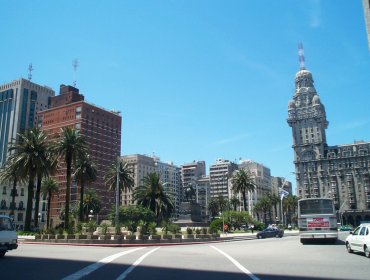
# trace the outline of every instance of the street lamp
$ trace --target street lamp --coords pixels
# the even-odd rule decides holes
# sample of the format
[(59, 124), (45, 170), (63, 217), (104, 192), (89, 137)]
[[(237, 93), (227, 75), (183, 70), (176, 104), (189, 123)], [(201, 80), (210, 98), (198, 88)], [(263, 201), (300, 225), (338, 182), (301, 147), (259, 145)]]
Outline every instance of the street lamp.
[(38, 216), (38, 224), (39, 228), (41, 228), (41, 224), (40, 226), (41, 220), (41, 214), (39, 211)]
[(92, 221), (93, 215), (93, 211), (91, 208), (90, 213), (88, 216), (90, 221)]

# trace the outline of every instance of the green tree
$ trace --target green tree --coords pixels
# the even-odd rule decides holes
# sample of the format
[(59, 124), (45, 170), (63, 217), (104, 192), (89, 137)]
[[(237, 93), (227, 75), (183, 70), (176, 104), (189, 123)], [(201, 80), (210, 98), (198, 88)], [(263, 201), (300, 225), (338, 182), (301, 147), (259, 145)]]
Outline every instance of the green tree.
[(47, 208), (47, 229), (51, 228), (50, 227), (50, 218), (51, 202), (52, 196), (58, 192), (58, 187), (57, 182), (52, 178), (50, 177), (43, 179), (41, 191), (43, 195), (47, 196), (48, 201)]
[[(32, 210), (32, 202), (34, 195), (34, 190), (35, 184), (34, 184), (37, 174), (39, 168), (45, 165), (48, 160), (48, 145), (47, 138), (44, 132), (36, 128), (34, 128), (18, 134), (18, 138), (14, 146), (9, 147), (10, 156), (9, 159), (19, 172), (18, 174), (20, 179), (28, 181), (28, 192), (26, 213), (25, 222), (25, 230), (31, 230)], [(37, 215), (33, 218), (37, 221)]]
[(110, 190), (116, 190), (117, 182), (117, 172), (118, 174), (118, 190), (119, 194), (118, 197), (118, 201), (116, 201), (116, 205), (117, 209), (120, 204), (121, 192), (124, 191), (128, 191), (133, 189), (134, 185), (133, 173), (130, 169), (127, 162), (119, 158), (118, 158), (115, 163), (111, 165), (104, 177), (104, 180), (106, 185), (109, 189)]
[(276, 194), (269, 194), (269, 198), (271, 205), (274, 209), (275, 216), (276, 215), (278, 215), (277, 207), (280, 201), (279, 195), (278, 197)]
[(159, 226), (162, 220), (170, 217), (174, 209), (174, 205), (172, 199), (169, 195), (165, 193), (163, 185), (160, 181), (160, 176), (156, 173), (148, 173), (143, 179), (143, 184), (137, 187), (134, 192), (134, 198), (137, 202), (137, 204), (149, 209), (155, 213), (156, 217), (157, 226)]
[(298, 206), (298, 198), (294, 195), (289, 194), (286, 198), (283, 199), (283, 208), (285, 213), (286, 211), (287, 215), (287, 219), (285, 222), (289, 224), (292, 224), (292, 218), (295, 214)]
[(92, 160), (88, 154), (84, 154), (86, 155), (78, 156), (77, 159), (74, 173), (73, 175), (75, 179), (80, 185), (80, 193), (79, 214), (79, 219), (80, 223), (83, 220), (84, 214), (83, 212), (84, 192), (85, 183), (89, 183), (95, 181), (97, 177), (97, 170)]
[(99, 213), (101, 209), (101, 202), (97, 194), (94, 190), (86, 190), (86, 192), (84, 196), (83, 204), (83, 208), (86, 219), (87, 220), (88, 220), (88, 216), (91, 210), (94, 212), (91, 212), (97, 215)]
[(248, 192), (252, 192), (254, 191), (256, 186), (255, 185), (254, 178), (253, 178), (249, 169), (241, 169), (237, 171), (236, 171), (232, 177), (231, 182), (232, 186), (232, 190), (236, 193), (241, 193), (243, 198), (244, 207), (244, 211), (247, 211), (247, 207), (246, 194)]
[(215, 219), (215, 217), (219, 214), (220, 210), (218, 200), (215, 198), (211, 198), (209, 202), (207, 207), (210, 212), (213, 219)]
[(126, 207), (122, 207), (120, 208), (119, 217), (119, 221), (129, 230), (133, 232), (136, 232), (138, 226), (140, 225), (145, 228), (144, 231), (148, 228), (149, 224), (156, 221), (156, 218), (154, 212), (149, 209), (144, 207), (140, 205), (133, 205), (131, 206)]
[(238, 206), (239, 206), (240, 202), (238, 198), (234, 196), (230, 199), (230, 202), (229, 202), (232, 207), (234, 211), (236, 211)]
[(219, 204), (219, 209), (222, 213), (227, 210), (229, 209), (229, 205), (228, 201), (224, 196), (220, 195), (217, 198), (218, 206)]
[(3, 183), (7, 182), (11, 182), (13, 186), (12, 185), (11, 195), (12, 199), (10, 211), (10, 215), (14, 216), (14, 212), (15, 198), (17, 194), (17, 190), (16, 188), (18, 180), (21, 179), (18, 174), (21, 174), (19, 173), (23, 171), (22, 170), (21, 166), (15, 164), (15, 161), (11, 159), (8, 159), (6, 163), (0, 171), (0, 182)]
[[(63, 158), (66, 165), (66, 182), (65, 205), (65, 212), (69, 213), (70, 207), (70, 193), (71, 183), (72, 167), (75, 162), (77, 157), (81, 157), (88, 153), (88, 149), (87, 144), (84, 138), (80, 135), (78, 131), (70, 127), (62, 127), (62, 132), (58, 137), (53, 144), (53, 150), (58, 158)], [(69, 216), (70, 215), (66, 214), (64, 218), (64, 228), (68, 230), (69, 224)]]

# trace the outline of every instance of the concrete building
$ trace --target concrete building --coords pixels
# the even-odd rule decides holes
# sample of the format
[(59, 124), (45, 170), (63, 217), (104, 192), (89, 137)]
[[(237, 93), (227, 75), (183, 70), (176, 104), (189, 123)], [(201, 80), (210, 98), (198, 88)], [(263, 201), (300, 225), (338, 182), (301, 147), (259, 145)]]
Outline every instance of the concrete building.
[(136, 154), (131, 155), (126, 155), (121, 158), (126, 161), (131, 169), (133, 173), (134, 179), (134, 186), (132, 191), (127, 191), (122, 194), (122, 206), (132, 205), (136, 204), (133, 197), (133, 192), (137, 186), (140, 186), (143, 182), (144, 177), (150, 173), (157, 173), (160, 175), (160, 179), (163, 184), (165, 193), (169, 194), (169, 195), (173, 200), (175, 208), (175, 212), (172, 217), (176, 218), (178, 215), (178, 211), (180, 203), (181, 187), (181, 175), (180, 168), (172, 163), (168, 163), (160, 161), (160, 158), (156, 156), (151, 156)]
[[(254, 193), (248, 193), (247, 200), (247, 208), (250, 214), (254, 217), (253, 207), (261, 197), (267, 194), (272, 192), (271, 183), (271, 173), (270, 169), (262, 164), (249, 160), (240, 160), (238, 165), (238, 169), (245, 169), (250, 171), (256, 185)], [(240, 201), (240, 205), (241, 209), (244, 209), (244, 203), (242, 198), (239, 193)]]
[[(38, 113), (37, 122), (38, 127), (47, 133), (51, 139), (55, 138), (61, 131), (62, 127), (71, 127), (77, 129), (85, 139), (89, 147), (90, 154), (96, 166), (97, 172), (97, 180), (85, 186), (86, 190), (89, 189), (95, 190), (102, 204), (102, 208), (99, 215), (102, 219), (108, 214), (115, 202), (114, 192), (107, 189), (104, 180), (104, 176), (106, 172), (116, 160), (120, 153), (121, 147), (121, 124), (122, 120), (119, 112), (109, 111), (84, 101), (84, 97), (77, 88), (71, 86), (61, 85), (59, 95), (50, 100), (51, 108)], [(66, 179), (66, 170), (63, 164), (55, 173), (55, 178), (58, 183), (59, 189), (58, 195), (53, 196), (51, 207), (52, 224), (55, 225), (59, 223), (59, 214), (61, 209), (65, 203)], [(71, 195), (70, 199), (71, 203), (76, 203), (79, 199), (79, 187), (73, 180), (71, 190)]]
[(208, 205), (208, 203), (211, 197), (210, 192), (210, 177), (208, 176), (203, 176), (197, 180), (196, 183), (196, 203), (200, 204), (201, 210), (201, 216), (204, 221), (205, 221), (209, 220)]
[[(49, 105), (49, 99), (56, 94), (52, 89), (46, 86), (42, 86), (22, 78), (0, 86), (0, 168), (5, 164), (8, 156), (8, 149), (12, 139), (18, 139), (18, 133), (26, 132), (26, 130), (35, 126), (36, 112), (46, 110)], [(12, 190), (12, 181), (7, 184), (1, 185), (0, 198), (0, 214), (10, 214), (13, 209), (14, 213), (14, 222), (17, 227), (23, 228), (28, 194), (26, 185), (22, 184), (18, 184), (14, 193)], [(39, 213), (40, 224), (42, 225), (46, 219), (45, 204), (45, 200), (41, 197)], [(11, 205), (12, 197), (12, 192), (15, 196), (15, 205)]]
[(366, 27), (368, 38), (369, 50), (370, 48), (370, 0), (363, 0), (363, 5), (365, 20)]
[[(206, 175), (206, 166), (205, 161), (194, 161), (190, 163), (187, 163), (181, 166), (181, 178), (182, 188), (186, 188), (190, 186), (194, 188), (195, 189), (196, 184), (198, 179), (199, 179)], [(181, 201), (185, 200), (184, 199), (184, 191), (182, 191), (181, 194)]]
[(328, 126), (324, 105), (322, 104), (314, 86), (312, 74), (301, 65), (301, 69), (297, 73), (295, 77), (295, 90), (293, 98), (288, 105), (288, 124), (292, 129), (295, 171), (297, 183), (297, 196), (302, 198), (313, 197), (332, 197), (339, 216), (343, 218), (345, 224), (357, 225), (363, 220), (370, 220), (370, 186), (369, 182), (370, 142), (358, 141), (353, 144), (328, 146), (325, 131)]
[(209, 174), (210, 180), (210, 192), (211, 198), (216, 198), (219, 196), (223, 196), (228, 201), (231, 197), (230, 188), (231, 184), (230, 182), (233, 172), (238, 169), (238, 165), (228, 160), (221, 159), (217, 159), (215, 163), (210, 166), (210, 170)]

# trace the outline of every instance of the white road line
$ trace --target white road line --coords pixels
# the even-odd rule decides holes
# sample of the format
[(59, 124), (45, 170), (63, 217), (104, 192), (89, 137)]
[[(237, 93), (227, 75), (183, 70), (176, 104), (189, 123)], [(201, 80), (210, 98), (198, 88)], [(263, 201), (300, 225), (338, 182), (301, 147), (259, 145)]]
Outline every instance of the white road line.
[(161, 247), (158, 247), (148, 252), (135, 261), (136, 262), (127, 269), (120, 275), (119, 276), (116, 280), (122, 280), (126, 278), (128, 274), (132, 272), (144, 259), (152, 253), (160, 248)]
[(144, 247), (134, 249), (130, 250), (121, 252), (107, 257), (76, 272), (62, 279), (63, 280), (76, 280), (81, 278), (85, 276), (98, 269), (106, 264), (111, 262), (116, 259), (124, 255), (129, 254), (135, 251), (140, 250), (146, 248)]
[(237, 261), (226, 253), (219, 249), (214, 246), (210, 245), (209, 246), (217, 251), (223, 255), (227, 258), (238, 268), (243, 272), (248, 275), (251, 279), (256, 280), (261, 280), (253, 274), (247, 269), (243, 266)]

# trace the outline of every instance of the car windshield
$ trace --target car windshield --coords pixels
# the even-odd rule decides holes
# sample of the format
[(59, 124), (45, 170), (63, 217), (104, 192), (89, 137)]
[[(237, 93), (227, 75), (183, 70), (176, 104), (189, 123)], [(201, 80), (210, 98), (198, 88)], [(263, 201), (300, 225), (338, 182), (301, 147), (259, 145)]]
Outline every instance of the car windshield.
[(0, 217), (0, 231), (2, 231), (13, 230), (13, 226), (11, 220), (8, 218), (4, 217)]

